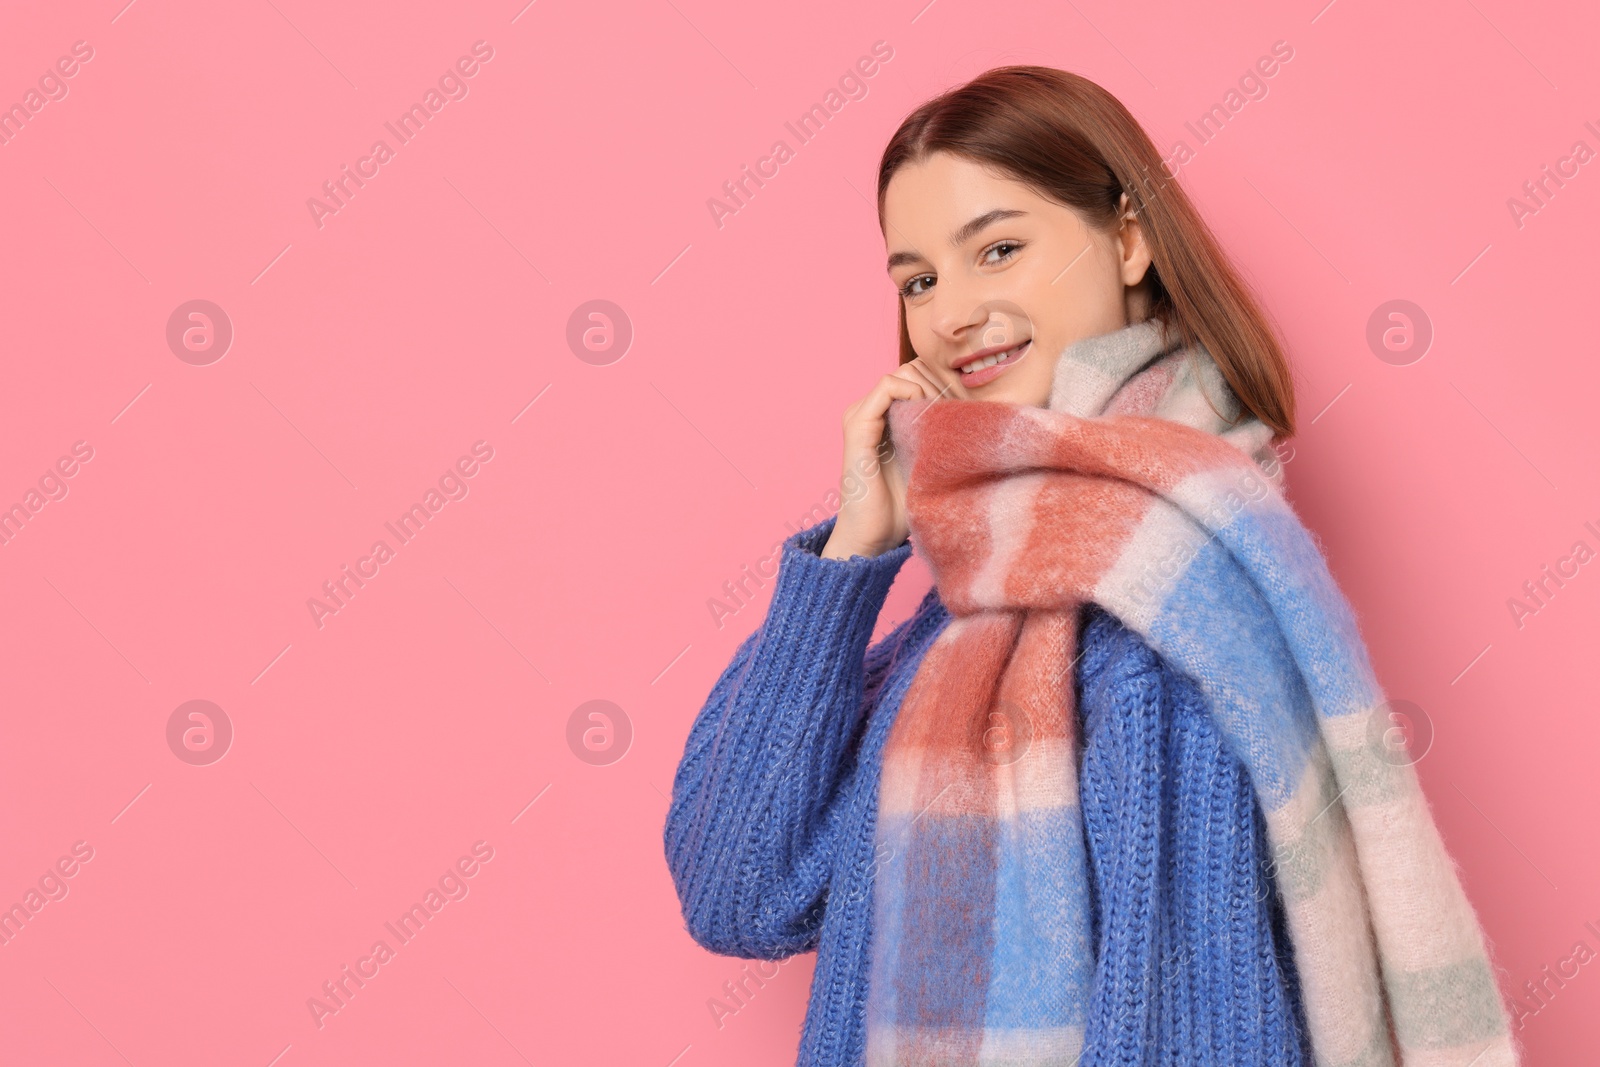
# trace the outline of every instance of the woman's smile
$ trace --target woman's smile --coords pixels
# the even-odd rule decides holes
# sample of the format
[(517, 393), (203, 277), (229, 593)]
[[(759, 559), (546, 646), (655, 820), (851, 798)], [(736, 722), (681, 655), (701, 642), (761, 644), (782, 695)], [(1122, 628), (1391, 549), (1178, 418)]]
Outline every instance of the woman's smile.
[(994, 346), (969, 355), (956, 362), (952, 368), (960, 374), (960, 381), (966, 388), (976, 388), (994, 380), (1021, 361), (1031, 349), (1032, 338), (1010, 346), (1011, 347)]

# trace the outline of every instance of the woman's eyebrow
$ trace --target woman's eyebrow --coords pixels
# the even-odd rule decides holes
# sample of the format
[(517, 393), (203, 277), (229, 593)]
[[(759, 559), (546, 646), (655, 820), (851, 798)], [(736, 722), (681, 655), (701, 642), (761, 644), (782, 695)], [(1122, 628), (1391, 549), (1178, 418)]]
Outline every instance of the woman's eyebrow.
[(974, 218), (952, 233), (949, 239), (951, 246), (958, 246), (993, 222), (1008, 218), (1026, 215), (1026, 212), (1018, 209), (995, 209)]
[[(994, 222), (1009, 218), (1024, 216), (1027, 212), (1017, 209), (994, 209), (978, 216), (961, 226), (950, 235), (949, 239), (951, 246), (958, 246)], [(887, 269), (891, 271), (898, 265), (917, 261), (923, 258), (920, 253), (913, 251), (902, 251), (891, 254), (887, 262)]]

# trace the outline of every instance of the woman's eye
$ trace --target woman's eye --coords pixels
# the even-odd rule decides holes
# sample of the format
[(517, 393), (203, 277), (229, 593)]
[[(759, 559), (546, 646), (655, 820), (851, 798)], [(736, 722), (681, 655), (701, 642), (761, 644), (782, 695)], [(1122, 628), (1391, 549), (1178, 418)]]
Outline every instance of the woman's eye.
[(933, 280), (932, 275), (919, 275), (910, 279), (903, 285), (899, 287), (899, 294), (904, 298), (909, 298), (927, 293), (927, 288), (917, 288), (918, 283), (926, 281), (931, 284)]
[[(986, 249), (983, 255), (986, 261), (992, 264), (1009, 258), (1014, 255), (1016, 251), (1024, 246), (1019, 242), (1011, 241), (1002, 241)], [(999, 252), (1003, 249), (1008, 250), (997, 259), (988, 259), (991, 253)]]

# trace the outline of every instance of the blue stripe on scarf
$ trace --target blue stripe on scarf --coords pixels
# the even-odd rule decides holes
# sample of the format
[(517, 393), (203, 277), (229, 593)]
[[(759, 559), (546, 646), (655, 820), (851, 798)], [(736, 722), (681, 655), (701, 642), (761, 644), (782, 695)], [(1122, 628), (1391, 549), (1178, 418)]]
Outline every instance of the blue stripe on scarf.
[[(989, 1028), (1048, 1028), (1083, 1024), (1086, 1017), (1085, 993), (1091, 983), (1093, 955), (1087, 931), (1078, 923), (1068, 928), (1043, 922), (1046, 916), (1071, 916), (1088, 914), (1087, 883), (1069, 876), (1086, 862), (1080, 809), (1074, 807), (1020, 812), (1017, 820), (1004, 822), (997, 897), (1003, 904), (995, 918), (995, 947), (985, 1023)], [(1057, 857), (1059, 843), (1065, 843), (1070, 864), (1045, 863), (1043, 857)]]
[(1237, 567), (1219, 580), (1228, 582), (1218, 590), (1267, 587), (1291, 657), (1278, 667), (1290, 670), (1297, 664), (1306, 671), (1322, 715), (1334, 717), (1368, 710), (1380, 695), (1352, 609), (1334, 582), (1310, 533), (1286, 507), (1245, 511), (1216, 533), (1235, 558)]
[[(902, 954), (894, 967), (897, 1019), (906, 1025), (980, 1030), (986, 1005), (979, 991), (986, 989), (993, 942), (994, 890), (994, 859), (997, 831), (996, 820), (982, 816), (940, 816), (929, 812), (911, 827), (911, 845), (906, 857), (896, 861), (906, 867), (900, 891), (906, 894), (904, 921), (925, 935), (897, 943)], [(934, 871), (924, 866), (930, 856), (958, 856), (964, 859), (955, 869)]]
[(1213, 709), (1235, 753), (1252, 768), (1264, 804), (1273, 811), (1287, 801), (1301, 781), (1318, 737), (1308, 694), (1268, 604), (1222, 546), (1213, 540), (1200, 550), (1174, 586), (1150, 628), (1149, 641), (1185, 673), (1205, 681), (1216, 702)]

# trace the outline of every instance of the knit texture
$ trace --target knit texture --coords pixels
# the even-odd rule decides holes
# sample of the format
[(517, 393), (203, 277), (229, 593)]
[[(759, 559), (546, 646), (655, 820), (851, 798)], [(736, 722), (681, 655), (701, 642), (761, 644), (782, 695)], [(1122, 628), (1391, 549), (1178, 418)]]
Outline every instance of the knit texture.
[[(895, 574), (914, 549), (908, 542), (878, 557), (819, 558), (836, 521), (831, 517), (785, 540), (767, 618), (736, 650), (691, 727), (675, 780), (663, 840), (690, 937), (714, 953), (774, 960), (814, 949), (818, 954), (796, 1063), (802, 1067), (857, 1067), (863, 1063), (874, 878), (894, 858), (873, 848), (883, 743), (923, 655), (951, 620), (935, 588), (910, 617), (869, 649), (870, 635)], [(1086, 851), (1095, 873), (1092, 924), (1096, 987), (1083, 1062), (1231, 1066), (1309, 1064), (1291, 958), (1265, 845), (1263, 819), (1238, 760), (1226, 749), (1197, 690), (1112, 617), (1090, 606), (1080, 644), (1081, 780), (1086, 812)]]
[[(1316, 544), (1282, 494), (1271, 430), (1218, 391), (1209, 405), (1198, 386), (1217, 371), (1204, 350), (1171, 351), (1160, 324), (1150, 320), (1071, 344), (1058, 359), (1048, 408), (1001, 402), (892, 401), (889, 430), (905, 469), (907, 522), (952, 619), (923, 659), (885, 743), (875, 843), (895, 856), (876, 878), (866, 1034), (868, 1067), (933, 1064), (1068, 1065), (1083, 1053), (1094, 987), (1089, 951), (1091, 870), (1081, 842), (1085, 819), (1074, 760), (1072, 659), (1082, 606), (1097, 603), (1196, 684), (1263, 809), (1284, 899), (1314, 1057), (1321, 1064), (1507, 1067), (1518, 1059), (1481, 930), (1434, 823), (1411, 762), (1385, 745), (1387, 707), (1352, 612)], [(1152, 931), (1137, 919), (1105, 943), (1118, 949)]]
[(1308, 1067), (1312, 1062), (1281, 905), (1268, 863), (1264, 821), (1243, 766), (1228, 750), (1204, 700), (1192, 681), (1166, 667), (1143, 641), (1093, 604), (1088, 606), (1082, 647), (1078, 698), (1083, 744), (1080, 790), (1092, 881), (1090, 903), (1097, 961), (1081, 1058), (1065, 1061), (1078, 1064)]

